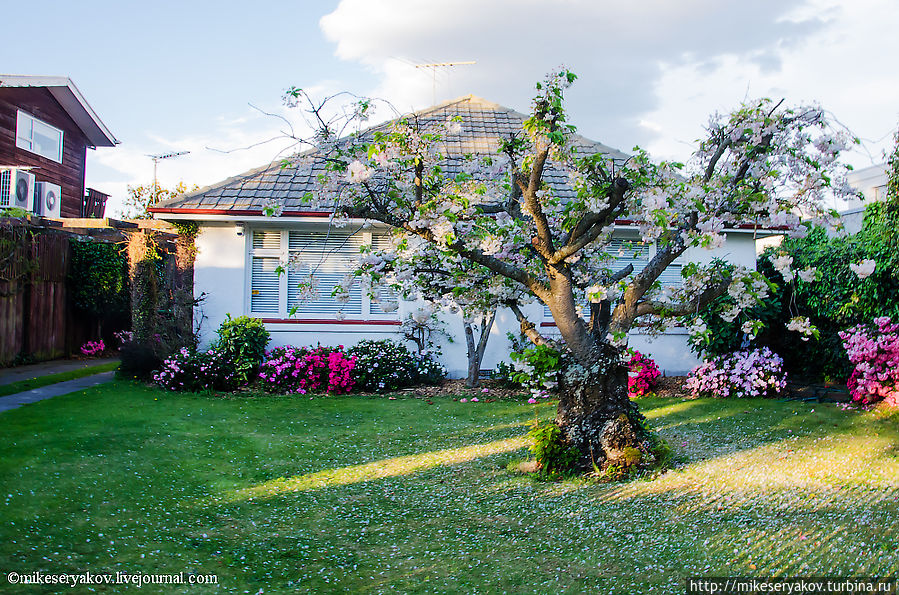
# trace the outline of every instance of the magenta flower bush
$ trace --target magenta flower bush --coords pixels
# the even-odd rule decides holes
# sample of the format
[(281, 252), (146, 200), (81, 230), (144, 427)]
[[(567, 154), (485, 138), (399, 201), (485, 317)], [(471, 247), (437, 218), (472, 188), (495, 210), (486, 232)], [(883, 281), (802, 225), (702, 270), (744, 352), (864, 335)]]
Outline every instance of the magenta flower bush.
[(786, 374), (783, 369), (783, 359), (766, 347), (726, 354), (706, 361), (692, 370), (688, 377), (685, 385), (694, 397), (698, 396), (719, 398), (736, 397), (744, 398), (751, 397), (772, 396), (784, 390), (786, 386)]
[(80, 349), (81, 353), (86, 356), (91, 357), (100, 355), (107, 350), (104, 342), (101, 338), (99, 341), (89, 341), (82, 345)]
[(215, 390), (230, 391), (235, 389), (239, 384), (238, 378), (233, 365), (219, 352), (213, 349), (203, 352), (182, 348), (164, 360), (160, 370), (153, 375), (153, 380), (163, 389), (173, 391), (186, 391)]
[(267, 392), (282, 393), (349, 393), (355, 384), (352, 374), (356, 364), (356, 358), (347, 356), (343, 351), (343, 345), (336, 348), (320, 347), (313, 348), (280, 347), (268, 352), (265, 361), (261, 364), (259, 376), (263, 387)]
[(644, 396), (654, 391), (661, 373), (656, 363), (649, 357), (642, 354), (638, 351), (634, 351), (628, 363), (629, 376), (628, 379), (628, 392), (630, 397), (635, 397)]
[(868, 404), (883, 400), (891, 406), (899, 407), (899, 324), (892, 323), (889, 317), (874, 318), (874, 326), (860, 325), (839, 333), (850, 361), (855, 367), (847, 383), (853, 400)]

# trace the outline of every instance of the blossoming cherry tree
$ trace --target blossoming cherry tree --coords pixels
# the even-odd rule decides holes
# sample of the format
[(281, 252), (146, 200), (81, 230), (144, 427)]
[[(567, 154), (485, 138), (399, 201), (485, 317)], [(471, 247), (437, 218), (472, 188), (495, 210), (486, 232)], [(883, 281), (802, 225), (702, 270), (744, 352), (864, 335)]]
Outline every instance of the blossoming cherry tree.
[[(621, 356), (628, 332), (638, 320), (656, 330), (696, 312), (726, 291), (735, 297), (739, 308), (746, 308), (767, 296), (767, 285), (755, 272), (714, 261), (706, 265), (689, 264), (682, 267), (682, 287), (664, 287), (659, 280), (664, 270), (691, 247), (716, 248), (725, 245), (725, 230), (739, 226), (778, 227), (795, 234), (804, 232), (800, 212), (819, 222), (833, 217), (822, 206), (825, 194), (850, 195), (839, 155), (854, 139), (834, 126), (824, 110), (816, 106), (789, 107), (780, 102), (760, 100), (710, 119), (706, 134), (687, 163), (654, 162), (639, 148), (627, 159), (584, 148), (567, 119), (563, 94), (577, 77), (563, 69), (538, 84), (531, 112), (519, 130), (502, 139), (495, 153), (461, 155), (445, 150), (443, 142), (465, 125), (465, 121), (436, 122), (413, 113), (382, 126), (340, 137), (335, 130), (347, 128), (347, 120), (362, 122), (371, 103), (366, 100), (343, 112), (341, 123), (319, 117), (318, 149), (301, 157), (323, 166), (319, 191), (308, 196), (310, 202), (333, 209), (336, 216), (383, 222), (405, 234), (404, 250), (429, 250), (451, 274), (447, 279), (488, 295), (517, 313), (525, 334), (537, 344), (544, 340), (519, 307), (522, 300), (538, 300), (549, 309), (567, 350), (556, 421), (566, 441), (580, 450), (582, 468), (621, 463), (625, 448), (637, 448), (649, 456), (650, 441), (641, 416), (627, 395), (627, 368)], [(608, 253), (614, 227), (617, 220), (636, 221), (643, 242), (656, 244), (657, 250), (645, 266), (616, 268)], [(562, 196), (547, 173), (567, 176), (569, 192)], [(294, 101), (306, 97), (301, 90), (293, 90)], [(472, 275), (490, 282), (472, 284)]]

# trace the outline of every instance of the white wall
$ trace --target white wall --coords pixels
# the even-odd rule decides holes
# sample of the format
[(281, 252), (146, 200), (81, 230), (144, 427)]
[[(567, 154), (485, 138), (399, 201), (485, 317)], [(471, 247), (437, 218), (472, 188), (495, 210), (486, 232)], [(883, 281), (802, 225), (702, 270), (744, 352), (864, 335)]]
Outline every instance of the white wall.
[[(247, 277), (245, 269), (247, 248), (245, 236), (238, 236), (236, 226), (230, 223), (207, 222), (202, 225), (197, 241), (198, 252), (195, 264), (195, 295), (207, 294), (200, 308), (206, 317), (202, 326), (201, 342), (206, 345), (215, 339), (215, 331), (228, 314), (238, 316), (246, 313)], [(393, 325), (280, 322), (266, 325), (273, 337), (270, 347), (286, 345), (339, 345), (350, 346), (366, 338), (403, 340), (398, 326)], [(699, 362), (689, 349), (686, 332), (682, 329), (674, 329), (659, 337), (649, 337), (638, 330), (631, 333), (628, 345), (654, 358), (665, 373), (671, 375), (685, 373)], [(750, 268), (755, 267), (756, 249), (753, 233), (729, 233), (725, 246), (715, 251), (691, 248), (681, 260), (707, 263), (716, 256)], [(443, 338), (437, 338), (443, 353), (443, 362), (452, 378), (463, 378), (467, 372), (466, 346), (461, 316), (447, 311), (440, 313), (447, 332), (455, 339), (452, 343)], [(504, 309), (498, 313), (482, 364), (482, 369), (493, 369), (499, 361), (509, 361), (510, 348), (507, 333), (519, 334), (519, 324), (511, 311)], [(542, 304), (532, 304), (524, 311), (537, 326), (544, 321)], [(414, 308), (414, 304), (401, 301), (399, 313), (403, 316)], [(540, 327), (542, 332), (552, 335), (553, 327)]]
[(196, 241), (197, 253), (194, 268), (194, 294), (196, 299), (206, 294), (195, 313), (195, 323), (204, 315), (201, 325), (201, 344), (206, 345), (216, 338), (215, 332), (228, 313), (235, 317), (244, 314), (245, 292), (245, 237), (237, 235), (237, 226), (229, 223), (203, 223)]

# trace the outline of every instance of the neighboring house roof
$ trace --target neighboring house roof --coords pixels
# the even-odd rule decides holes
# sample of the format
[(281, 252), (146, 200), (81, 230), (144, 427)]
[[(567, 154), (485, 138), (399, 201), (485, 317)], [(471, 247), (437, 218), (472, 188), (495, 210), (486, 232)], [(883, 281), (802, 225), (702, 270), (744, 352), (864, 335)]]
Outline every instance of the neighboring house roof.
[(19, 75), (0, 74), (0, 87), (14, 88), (19, 87), (42, 87), (46, 88), (83, 133), (93, 147), (111, 147), (117, 145), (118, 141), (100, 119), (71, 80), (67, 77), (53, 76)]
[[(317, 189), (316, 176), (323, 171), (323, 162), (314, 158), (317, 151), (311, 150), (296, 156), (286, 168), (280, 162), (269, 164), (224, 181), (163, 202), (149, 210), (157, 214), (242, 215), (259, 215), (264, 207), (278, 201), (284, 204), (283, 215), (309, 214), (312, 209), (301, 200), (304, 195)], [(501, 140), (521, 131), (528, 116), (472, 95), (468, 95), (415, 113), (415, 116), (424, 127), (437, 127), (456, 117), (460, 118), (461, 133), (445, 133), (440, 147), (449, 155), (481, 154), (486, 155), (495, 154)], [(574, 134), (571, 141), (582, 154), (603, 153), (616, 160), (626, 160), (628, 156), (620, 151)], [(550, 166), (545, 173), (544, 180), (552, 186), (556, 195), (563, 199), (573, 195), (567, 171)], [(388, 122), (363, 131), (363, 136), (388, 128), (393, 122)]]

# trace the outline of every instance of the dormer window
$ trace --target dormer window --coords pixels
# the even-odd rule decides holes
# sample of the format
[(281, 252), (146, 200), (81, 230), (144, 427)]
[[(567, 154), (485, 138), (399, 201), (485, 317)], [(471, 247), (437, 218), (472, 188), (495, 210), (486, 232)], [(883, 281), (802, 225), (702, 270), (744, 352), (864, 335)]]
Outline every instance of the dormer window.
[(63, 151), (63, 131), (44, 122), (21, 110), (17, 110), (16, 147), (41, 156), (61, 164)]

